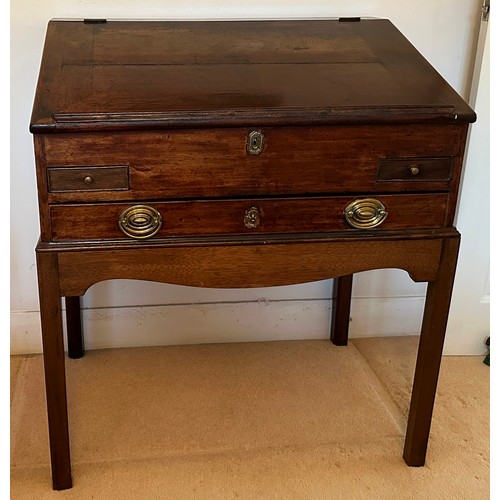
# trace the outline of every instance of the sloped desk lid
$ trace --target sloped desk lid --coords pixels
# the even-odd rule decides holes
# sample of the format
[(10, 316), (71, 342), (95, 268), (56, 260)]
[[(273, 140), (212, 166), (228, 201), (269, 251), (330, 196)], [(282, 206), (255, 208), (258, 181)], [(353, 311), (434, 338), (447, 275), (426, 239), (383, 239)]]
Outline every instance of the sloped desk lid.
[(356, 22), (340, 22), (336, 20), (301, 21), (198, 21), (176, 22), (154, 21), (109, 21), (100, 23), (77, 21), (49, 21), (30, 127), (33, 133), (66, 131), (159, 128), (353, 123), (442, 122), (471, 122), (475, 120), (474, 112), (391, 23), (383, 19), (364, 19)]

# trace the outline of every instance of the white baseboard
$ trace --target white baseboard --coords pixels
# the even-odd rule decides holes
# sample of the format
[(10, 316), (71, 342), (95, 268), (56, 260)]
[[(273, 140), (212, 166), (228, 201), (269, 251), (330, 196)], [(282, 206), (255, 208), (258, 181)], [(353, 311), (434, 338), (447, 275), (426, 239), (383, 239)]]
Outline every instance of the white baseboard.
[[(87, 309), (83, 311), (85, 349), (95, 349), (139, 346), (283, 340), (316, 339), (329, 337), (331, 309), (331, 302), (325, 299), (308, 300), (289, 300), (169, 305), (160, 306)], [(350, 337), (360, 337), (415, 335), (419, 332), (423, 303), (423, 297), (400, 297), (396, 298), (354, 298), (352, 302)], [(41, 342), (39, 316), (38, 312), (11, 312), (11, 354), (41, 353)]]

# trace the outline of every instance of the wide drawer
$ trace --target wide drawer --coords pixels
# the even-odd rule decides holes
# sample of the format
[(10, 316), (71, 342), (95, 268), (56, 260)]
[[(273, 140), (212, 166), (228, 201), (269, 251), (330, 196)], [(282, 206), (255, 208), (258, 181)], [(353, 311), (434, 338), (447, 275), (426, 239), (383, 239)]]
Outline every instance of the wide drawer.
[(236, 200), (214, 200), (153, 202), (137, 205), (126, 203), (75, 205), (54, 205), (50, 207), (50, 212), (53, 241), (87, 240), (106, 240), (144, 238), (165, 238), (170, 237), (230, 235), (264, 233), (308, 233), (353, 230), (360, 231), (347, 221), (346, 209), (353, 206), (353, 202), (359, 202), (358, 216), (364, 218), (366, 210), (362, 202), (374, 199), (383, 209), (382, 222), (375, 228), (366, 230), (394, 229), (438, 228), (445, 225), (448, 202), (448, 194), (427, 194), (423, 195), (384, 195), (371, 198), (364, 196), (351, 196), (277, 199), (271, 198)]
[[(286, 128), (193, 130), (80, 134), (56, 134), (44, 136), (44, 145), (46, 169), (73, 167), (107, 168), (116, 165), (129, 166), (130, 187), (125, 191), (98, 191), (48, 192), (48, 203), (88, 201), (92, 202), (130, 200), (283, 195), (332, 194), (364, 192), (447, 191), (456, 177), (455, 172), (461, 165), (455, 158), (461, 154), (461, 142), (465, 128), (459, 125), (442, 125), (404, 125), (297, 127)], [(420, 160), (426, 163), (419, 176), (400, 172)], [(251, 132), (260, 133), (257, 152), (250, 147), (255, 139)], [(420, 179), (418, 186), (412, 181)]]

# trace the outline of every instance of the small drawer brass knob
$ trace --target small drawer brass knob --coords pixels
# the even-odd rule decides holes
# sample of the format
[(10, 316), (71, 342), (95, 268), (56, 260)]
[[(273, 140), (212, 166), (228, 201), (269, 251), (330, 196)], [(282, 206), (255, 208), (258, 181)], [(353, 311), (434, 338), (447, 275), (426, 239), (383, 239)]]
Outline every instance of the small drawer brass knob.
[(135, 239), (146, 239), (151, 237), (157, 233), (161, 227), (162, 223), (162, 216), (157, 210), (149, 206), (143, 205), (135, 205), (126, 209), (120, 214), (118, 223), (121, 230), (125, 235)]
[(248, 134), (247, 142), (247, 146), (246, 146), (248, 154), (257, 155), (261, 153), (263, 149), (264, 143), (264, 134), (259, 131), (253, 131)]
[(366, 198), (364, 199), (358, 199), (349, 204), (344, 211), (344, 216), (348, 224), (355, 228), (362, 229), (368, 229), (377, 227), (387, 218), (388, 213), (383, 203), (376, 199), (372, 198)]
[(260, 212), (258, 208), (256, 207), (251, 207), (245, 211), (244, 220), (244, 226), (249, 229), (255, 229), (259, 226), (260, 222)]
[(413, 164), (409, 167), (410, 173), (414, 176), (415, 176), (419, 174), (420, 170), (418, 166), (414, 164)]
[(84, 179), (84, 183), (88, 185), (92, 183), (93, 182), (93, 178), (90, 176), (86, 176)]

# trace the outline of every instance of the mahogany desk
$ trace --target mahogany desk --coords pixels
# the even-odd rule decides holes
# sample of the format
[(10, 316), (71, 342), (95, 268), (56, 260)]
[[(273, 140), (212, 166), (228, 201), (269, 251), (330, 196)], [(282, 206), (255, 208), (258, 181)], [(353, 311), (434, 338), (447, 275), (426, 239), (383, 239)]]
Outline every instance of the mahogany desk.
[(460, 237), (453, 225), (468, 125), (476, 115), (388, 20), (349, 18), (318, 21), (157, 22), (86, 20), (49, 22), (30, 128), (34, 138), (39, 199), (41, 237), (36, 247), (53, 483), (55, 489), (71, 488), (71, 480), (61, 304), (65, 296), (68, 315), (69, 358), (83, 356), (79, 299), (92, 284), (112, 278), (149, 280), (204, 287), (259, 287), (300, 283), (336, 277), (331, 339), (337, 345), (347, 344), (352, 273), (373, 269), (398, 268), (406, 270), (414, 281), (429, 281), (403, 457), (409, 466), (424, 464)]

